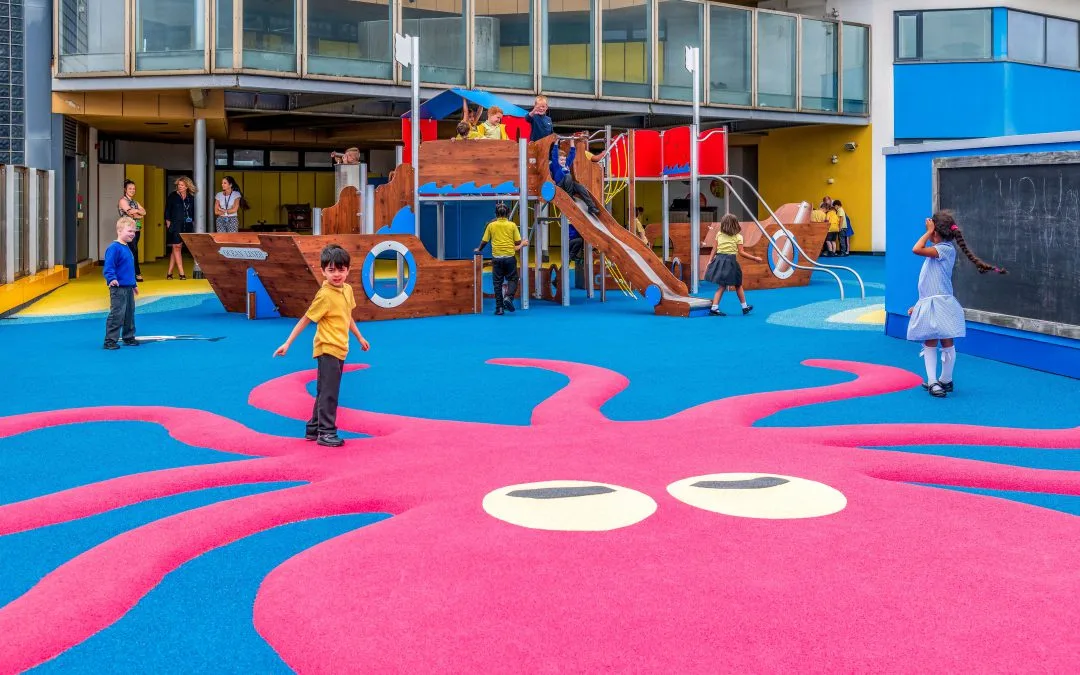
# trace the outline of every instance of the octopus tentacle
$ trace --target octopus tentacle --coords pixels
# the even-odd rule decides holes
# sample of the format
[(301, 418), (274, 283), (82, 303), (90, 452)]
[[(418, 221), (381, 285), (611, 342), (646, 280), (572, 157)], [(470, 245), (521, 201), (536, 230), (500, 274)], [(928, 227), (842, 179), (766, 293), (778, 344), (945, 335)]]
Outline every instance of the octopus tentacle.
[(627, 387), (630, 381), (623, 375), (601, 367), (576, 363), (552, 360), (520, 358), (500, 358), (487, 361), (492, 364), (516, 367), (530, 367), (559, 373), (568, 377), (571, 382), (534, 407), (531, 420), (533, 424), (555, 423), (564, 424), (574, 421), (589, 424), (608, 420), (600, 410), (602, 406)]
[(388, 504), (359, 495), (355, 485), (327, 482), (228, 500), (171, 516), (123, 533), (70, 560), (40, 580), (35, 586), (0, 610), (0, 673), (17, 673), (51, 659), (117, 621), (168, 574), (203, 553), (276, 526), (325, 516), (388, 511)]
[(1061, 429), (1033, 429), (981, 426), (957, 424), (903, 424), (873, 424), (818, 427), (790, 428), (791, 433), (801, 439), (839, 447), (878, 447), (921, 445), (979, 445), (983, 446), (1052, 449), (1080, 449), (1080, 427)]
[(176, 495), (202, 489), (262, 482), (311, 480), (314, 472), (278, 459), (255, 459), (159, 470), (124, 476), (0, 506), (0, 536), (71, 521), (95, 515), (148, 500)]
[[(249, 404), (266, 411), (297, 420), (309, 420), (315, 399), (307, 392), (307, 385), (317, 378), (317, 370), (312, 369), (292, 373), (272, 379), (254, 388), (249, 395)], [(378, 413), (342, 407), (338, 409), (337, 425), (344, 430), (376, 436), (382, 436), (422, 424), (424, 420), (384, 413)], [(368, 368), (368, 364), (346, 364), (344, 372), (352, 372)]]
[(243, 455), (269, 457), (288, 454), (304, 446), (302, 440), (260, 433), (230, 419), (203, 410), (155, 406), (103, 406), (31, 413), (0, 418), (0, 438), (56, 426), (96, 422), (145, 422), (159, 424), (177, 441), (190, 445)]
[(807, 366), (828, 369), (851, 373), (857, 376), (855, 380), (826, 386), (741, 395), (713, 401), (689, 408), (668, 418), (679, 423), (709, 422), (714, 424), (720, 419), (737, 426), (750, 426), (759, 420), (786, 409), (813, 404), (844, 400), (852, 398), (892, 393), (918, 386), (922, 381), (919, 376), (905, 370), (893, 367), (847, 361), (827, 359), (812, 359), (801, 362)]
[(1080, 472), (1074, 471), (1028, 468), (982, 461), (930, 455), (917, 455), (887, 451), (881, 451), (870, 454), (860, 462), (862, 471), (872, 477), (896, 482), (923, 483), (960, 487), (1070, 495), (1080, 495)]

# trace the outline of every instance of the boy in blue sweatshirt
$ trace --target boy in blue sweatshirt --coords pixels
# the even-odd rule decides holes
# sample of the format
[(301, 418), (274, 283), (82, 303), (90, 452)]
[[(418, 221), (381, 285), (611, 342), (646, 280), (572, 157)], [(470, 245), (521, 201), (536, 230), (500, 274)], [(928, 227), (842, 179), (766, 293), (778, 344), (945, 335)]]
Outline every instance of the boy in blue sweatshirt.
[(562, 152), (559, 141), (551, 145), (550, 158), (550, 171), (552, 179), (557, 186), (569, 194), (572, 199), (580, 198), (585, 202), (588, 212), (594, 216), (598, 215), (600, 210), (592, 196), (586, 188), (575, 180), (572, 174), (572, 169), (576, 151), (575, 147), (571, 146), (568, 153)]
[(110, 310), (106, 322), (106, 333), (104, 347), (107, 351), (119, 349), (118, 340), (122, 337), (123, 343), (128, 346), (140, 346), (135, 337), (134, 313), (135, 297), (138, 293), (133, 255), (128, 245), (136, 237), (136, 223), (132, 218), (124, 216), (118, 219), (116, 225), (117, 239), (106, 249), (103, 274), (107, 282), (110, 295)]

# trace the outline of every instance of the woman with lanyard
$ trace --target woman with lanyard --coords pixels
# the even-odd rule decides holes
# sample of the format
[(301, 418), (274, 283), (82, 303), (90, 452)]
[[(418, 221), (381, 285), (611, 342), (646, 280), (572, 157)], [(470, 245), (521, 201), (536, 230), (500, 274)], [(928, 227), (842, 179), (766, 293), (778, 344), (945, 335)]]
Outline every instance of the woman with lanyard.
[(180, 280), (185, 280), (182, 252), (183, 244), (180, 234), (193, 232), (194, 196), (198, 191), (192, 180), (186, 176), (182, 176), (175, 183), (176, 190), (170, 193), (167, 199), (165, 211), (166, 231), (166, 243), (171, 250), (166, 279), (172, 279), (174, 266), (178, 270)]
[(127, 244), (133, 255), (137, 282), (143, 282), (139, 257), (138, 244), (141, 236), (142, 220), (147, 213), (134, 198), (136, 187), (134, 181), (127, 179), (123, 182), (124, 194), (120, 199), (118, 205), (119, 216), (132, 218), (136, 223), (136, 233), (134, 239)]
[(238, 231), (238, 212), (242, 205), (243, 199), (235, 179), (231, 176), (225, 176), (222, 181), (222, 191), (215, 196), (215, 224), (217, 232), (234, 233)]

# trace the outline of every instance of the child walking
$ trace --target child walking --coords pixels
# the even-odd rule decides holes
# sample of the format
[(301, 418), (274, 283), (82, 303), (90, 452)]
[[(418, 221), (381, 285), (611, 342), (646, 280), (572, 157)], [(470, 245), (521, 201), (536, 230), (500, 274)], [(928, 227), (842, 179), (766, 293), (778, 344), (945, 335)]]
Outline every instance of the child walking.
[(728, 213), (721, 219), (720, 230), (716, 236), (716, 246), (714, 256), (706, 270), (705, 279), (719, 286), (713, 298), (710, 314), (718, 316), (727, 315), (719, 309), (719, 303), (727, 287), (734, 286), (744, 315), (752, 311), (753, 306), (747, 304), (743, 286), (743, 275), (738, 260), (738, 255), (761, 263), (762, 259), (747, 252), (743, 247), (744, 242), (739, 221), (733, 214)]
[[(492, 248), (492, 276), (495, 299), (495, 315), (504, 315), (504, 310), (514, 312), (513, 298), (517, 291), (518, 277), (516, 253), (523, 247), (528, 245), (528, 240), (522, 239), (518, 226), (508, 219), (511, 210), (505, 203), (499, 202), (495, 208), (496, 219), (488, 223), (483, 234), (481, 244), (473, 251), (478, 255), (490, 241)], [(503, 281), (507, 282), (507, 298), (503, 293)]]
[(363, 351), (368, 351), (370, 346), (359, 330), (351, 314), (356, 305), (351, 285), (345, 283), (351, 262), (349, 253), (337, 244), (330, 244), (322, 250), (320, 263), (325, 280), (306, 313), (298, 322), (285, 342), (274, 352), (274, 356), (285, 356), (292, 343), (311, 322), (317, 324), (314, 340), (313, 356), (317, 361), (317, 391), (311, 419), (307, 423), (305, 439), (327, 447), (341, 447), (345, 442), (337, 435), (336, 418), (339, 392), (344, 363), (348, 353), (350, 333), (356, 336)]
[(106, 320), (106, 333), (104, 343), (104, 350), (119, 350), (118, 340), (122, 339), (123, 343), (128, 346), (140, 346), (135, 337), (134, 310), (135, 306), (135, 297), (138, 293), (134, 258), (129, 245), (135, 239), (137, 231), (134, 219), (125, 216), (119, 218), (116, 223), (117, 239), (108, 246), (104, 259), (103, 275), (107, 282), (110, 296), (110, 310)]
[[(919, 300), (908, 312), (911, 318), (908, 325), (907, 340), (922, 341), (924, 346), (920, 353), (923, 357), (928, 381), (923, 385), (933, 397), (942, 398), (954, 390), (953, 375), (956, 357), (954, 339), (966, 336), (964, 311), (953, 294), (952, 275), (956, 258), (955, 242), (982, 274), (991, 271), (1006, 275), (1007, 270), (989, 264), (981, 260), (970, 251), (951, 212), (941, 210), (925, 221), (926, 231), (913, 247), (913, 254), (925, 257), (918, 281)], [(937, 352), (939, 340), (941, 344), (941, 376), (937, 375)]]

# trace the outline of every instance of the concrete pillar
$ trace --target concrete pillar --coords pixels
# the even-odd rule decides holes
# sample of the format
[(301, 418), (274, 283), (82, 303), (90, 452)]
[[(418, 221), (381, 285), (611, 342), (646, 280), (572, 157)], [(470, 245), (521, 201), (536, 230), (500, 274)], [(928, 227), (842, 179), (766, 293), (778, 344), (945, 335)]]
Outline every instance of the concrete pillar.
[(207, 181), (207, 143), (206, 120), (201, 118), (195, 120), (194, 133), (194, 153), (193, 160), (194, 174), (193, 179), (198, 189), (195, 198), (195, 233), (203, 233), (207, 232), (207, 193), (213, 194)]

